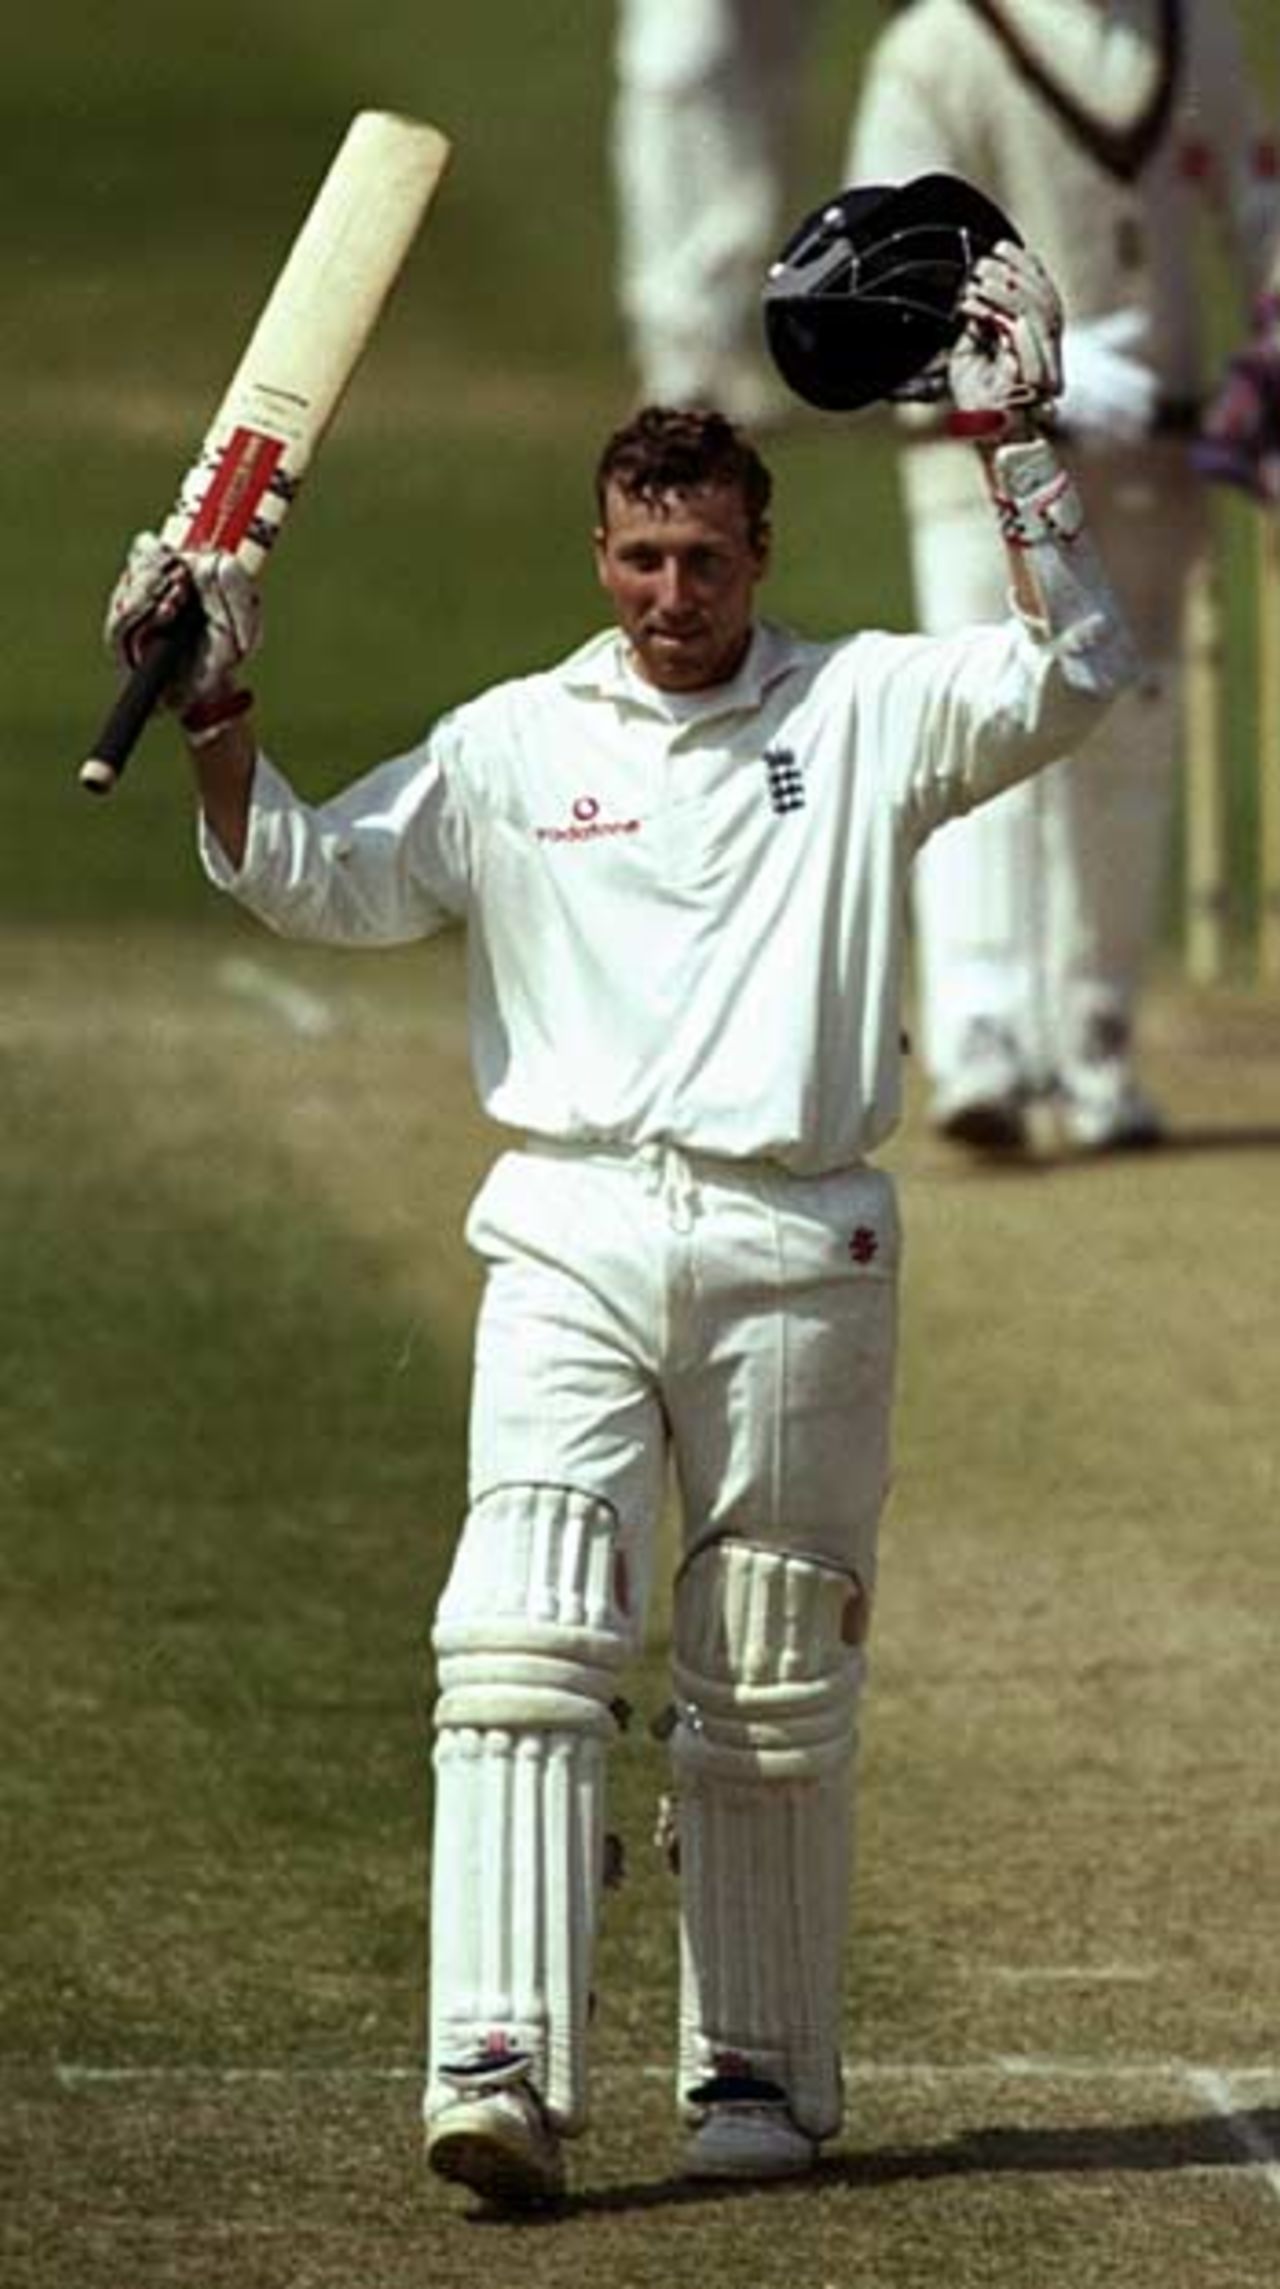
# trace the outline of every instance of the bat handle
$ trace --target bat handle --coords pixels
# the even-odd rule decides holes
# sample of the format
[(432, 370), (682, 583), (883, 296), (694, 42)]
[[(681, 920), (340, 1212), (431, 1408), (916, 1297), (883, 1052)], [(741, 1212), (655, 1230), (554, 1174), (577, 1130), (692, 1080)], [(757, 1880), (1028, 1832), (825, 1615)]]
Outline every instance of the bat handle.
[(79, 770), (79, 783), (86, 791), (99, 795), (109, 794), (115, 787), (141, 733), (166, 689), (181, 673), (197, 646), (206, 619), (198, 597), (192, 590), (162, 634), (150, 644), (118, 696), (89, 755)]

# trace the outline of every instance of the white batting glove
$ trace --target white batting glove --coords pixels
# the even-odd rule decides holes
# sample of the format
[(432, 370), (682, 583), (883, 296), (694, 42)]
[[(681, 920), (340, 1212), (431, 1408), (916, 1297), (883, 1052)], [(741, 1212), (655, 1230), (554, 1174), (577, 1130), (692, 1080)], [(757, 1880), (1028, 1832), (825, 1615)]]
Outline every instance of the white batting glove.
[(234, 687), (236, 672), (260, 642), (261, 613), (258, 589), (237, 559), (228, 552), (211, 550), (178, 552), (153, 533), (144, 531), (134, 539), (122, 572), (108, 600), (104, 631), (107, 648), (126, 671), (136, 668), (152, 641), (170, 624), (194, 589), (206, 622), (189, 666), (164, 695), (165, 704), (181, 714), (219, 700)]
[(1143, 312), (1131, 308), (1067, 325), (1063, 341), (1064, 387), (1054, 410), (1059, 423), (1088, 445), (1130, 444), (1150, 435), (1155, 422), (1159, 393), (1158, 377), (1138, 351), (1148, 331)]
[(1027, 428), (1027, 417), (1059, 395), (1063, 385), (1061, 352), (1063, 313), (1058, 292), (1040, 259), (1012, 241), (1001, 241), (973, 265), (956, 304), (966, 324), (946, 363), (948, 387), (956, 412), (951, 425), (958, 430), (999, 440)]

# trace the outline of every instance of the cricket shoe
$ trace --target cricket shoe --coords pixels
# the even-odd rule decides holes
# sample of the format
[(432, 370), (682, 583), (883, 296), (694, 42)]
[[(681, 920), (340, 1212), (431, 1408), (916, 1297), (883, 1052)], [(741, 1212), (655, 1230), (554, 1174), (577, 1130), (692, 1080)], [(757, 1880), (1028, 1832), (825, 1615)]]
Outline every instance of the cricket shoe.
[(1066, 1095), (1061, 1108), (1062, 1130), (1068, 1142), (1081, 1152), (1093, 1154), (1118, 1154), (1147, 1152), (1156, 1149), (1166, 1140), (1166, 1126), (1160, 1110), (1133, 1080), (1126, 1080), (1122, 1086), (1104, 1095)]
[(1161, 1112), (1139, 1085), (1135, 1075), (1131, 1024), (1125, 1012), (1112, 1008), (1095, 1009), (1082, 1028), (1060, 1078), (1060, 1121), (1067, 1142), (1083, 1152), (1095, 1154), (1147, 1152), (1164, 1142), (1166, 1131)]
[(798, 2128), (777, 2085), (749, 2077), (720, 2076), (700, 2085), (688, 2094), (688, 2102), (702, 2116), (686, 2145), (682, 2165), (685, 2177), (702, 2180), (764, 2181), (805, 2175), (817, 2164), (819, 2144)]
[(971, 1021), (965, 1031), (960, 1066), (936, 1091), (931, 1110), (932, 1126), (946, 1140), (992, 1155), (1015, 1155), (1026, 1150), (1029, 1140), (1027, 1108), (1030, 1091), (1018, 1064), (1016, 1045), (1007, 1030), (995, 1020), (980, 1018)]
[(529, 2059), (522, 2053), (441, 2068), (440, 2078), (451, 2094), (426, 2121), (426, 2151), (429, 2167), (441, 2177), (465, 2186), (495, 2207), (512, 2210), (531, 2209), (555, 2203), (564, 2193), (565, 2172), (559, 2139), (529, 2078)]

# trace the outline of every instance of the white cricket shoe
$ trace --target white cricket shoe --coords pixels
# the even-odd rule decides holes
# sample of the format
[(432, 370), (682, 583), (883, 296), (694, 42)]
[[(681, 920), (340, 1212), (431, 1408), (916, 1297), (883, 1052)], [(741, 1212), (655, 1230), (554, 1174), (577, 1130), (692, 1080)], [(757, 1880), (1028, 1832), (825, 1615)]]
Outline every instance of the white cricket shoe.
[(724, 2100), (708, 2105), (703, 2118), (686, 2145), (683, 2161), (683, 2175), (696, 2179), (759, 2181), (800, 2176), (815, 2168), (819, 2152), (818, 2143), (797, 2127), (784, 2101)]
[(1132, 1078), (1125, 1076), (1108, 1090), (1065, 1094), (1060, 1108), (1064, 1137), (1080, 1151), (1097, 1154), (1142, 1152), (1155, 1149), (1165, 1141), (1166, 1129), (1161, 1111)]
[(565, 2174), (560, 2142), (528, 2077), (525, 2060), (441, 2069), (441, 2077), (454, 2094), (427, 2119), (426, 2151), (429, 2167), (438, 2175), (467, 2187), (498, 2208), (527, 2209), (553, 2203), (564, 2193)]
[(948, 1140), (990, 1154), (1018, 1154), (1030, 1143), (1027, 1113), (1030, 1091), (1012, 1034), (997, 1021), (978, 1017), (966, 1026), (958, 1067), (937, 1083), (931, 1109), (931, 1122), (937, 1133)]
[(1060, 1086), (1060, 1121), (1065, 1140), (1087, 1154), (1139, 1152), (1159, 1146), (1166, 1137), (1165, 1121), (1158, 1107), (1140, 1086), (1133, 1066), (1132, 1029), (1127, 1018), (1118, 1012), (1099, 1012), (1090, 1021), (1072, 1059), (1066, 1064)]

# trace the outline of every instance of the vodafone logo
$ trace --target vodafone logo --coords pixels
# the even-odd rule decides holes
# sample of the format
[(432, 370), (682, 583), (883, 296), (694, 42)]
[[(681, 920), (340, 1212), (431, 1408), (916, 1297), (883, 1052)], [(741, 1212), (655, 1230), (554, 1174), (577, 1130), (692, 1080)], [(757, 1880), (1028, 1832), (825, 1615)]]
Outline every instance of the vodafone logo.
[(642, 829), (639, 818), (614, 819), (601, 816), (602, 807), (599, 799), (589, 793), (575, 797), (570, 807), (569, 822), (559, 825), (538, 827), (535, 831), (537, 840), (542, 843), (573, 844), (637, 833)]

